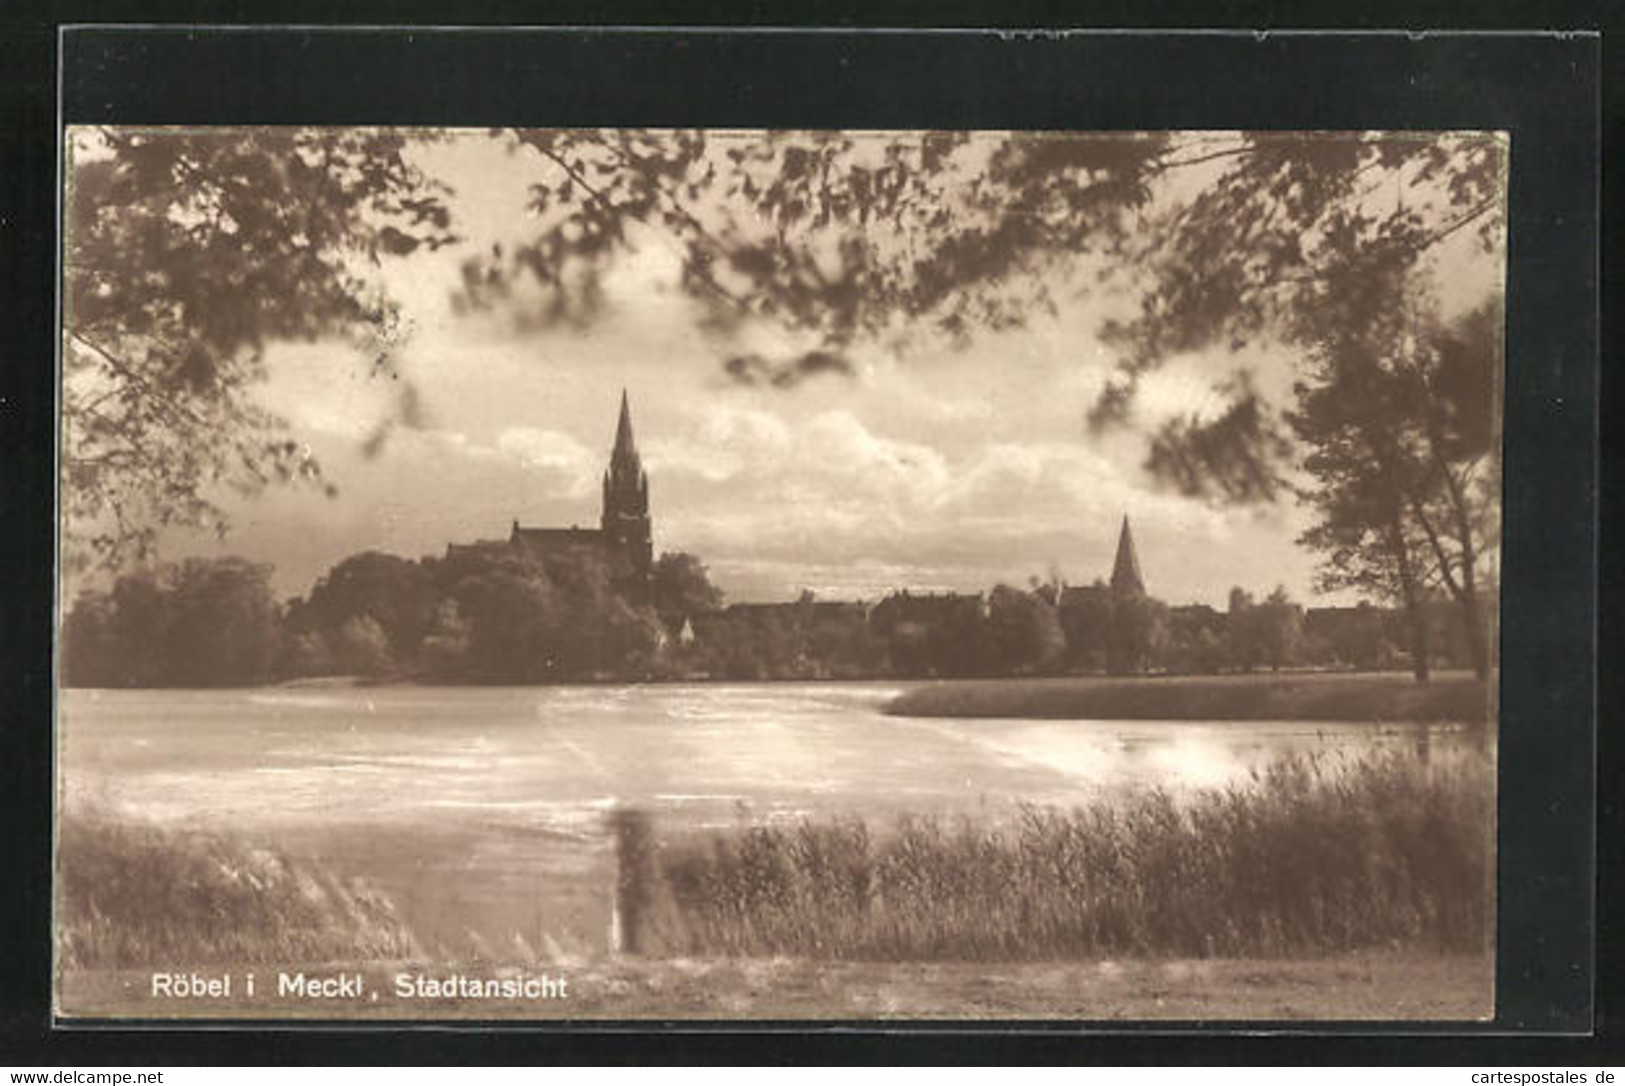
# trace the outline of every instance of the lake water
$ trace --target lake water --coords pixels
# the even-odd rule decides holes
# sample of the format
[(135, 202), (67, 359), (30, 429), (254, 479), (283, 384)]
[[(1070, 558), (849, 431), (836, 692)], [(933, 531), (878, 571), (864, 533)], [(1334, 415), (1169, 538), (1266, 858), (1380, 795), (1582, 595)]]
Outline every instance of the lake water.
[(612, 687), (470, 688), (283, 688), (241, 691), (65, 691), (57, 750), (64, 808), (89, 805), (163, 823), (230, 831), (271, 845), (318, 856), (343, 873), (368, 878), (393, 895), (417, 930), (442, 951), (496, 953), (514, 941), (589, 953), (601, 948), (612, 867), (604, 816), (617, 806), (650, 809), (665, 832), (683, 833), (750, 822), (854, 812), (882, 826), (901, 812), (1006, 816), (1020, 803), (1074, 805), (1147, 785), (1178, 791), (1247, 783), (1252, 773), (1289, 754), (1310, 754), (1335, 763), (1386, 749), (1441, 765), (1471, 754), (1478, 732), (1438, 725), (957, 720), (886, 717), (878, 710), (901, 689), (897, 684), (702, 685)]

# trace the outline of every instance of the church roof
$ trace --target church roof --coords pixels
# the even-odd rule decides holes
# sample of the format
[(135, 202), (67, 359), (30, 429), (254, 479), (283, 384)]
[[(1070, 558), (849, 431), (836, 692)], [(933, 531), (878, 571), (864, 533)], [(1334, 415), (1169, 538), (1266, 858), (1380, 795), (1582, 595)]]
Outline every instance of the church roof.
[(1119, 592), (1133, 592), (1144, 594), (1145, 588), (1128, 519), (1125, 514), (1122, 522), (1115, 560), (1110, 582), (1112, 589)]
[(1081, 603), (1097, 598), (1110, 591), (1108, 586), (1097, 580), (1094, 584), (1084, 585), (1066, 585), (1062, 587), (1059, 598), (1062, 607)]
[(586, 553), (596, 553), (605, 561), (614, 576), (623, 576), (631, 569), (629, 557), (619, 542), (609, 533), (598, 529), (575, 527), (566, 528), (528, 527), (514, 523), (509, 545), (522, 548), (535, 556), (559, 558)]
[(604, 533), (598, 529), (574, 527), (566, 528), (528, 527), (515, 524), (512, 539), (534, 545), (563, 545), (574, 544), (599, 545), (607, 541)]

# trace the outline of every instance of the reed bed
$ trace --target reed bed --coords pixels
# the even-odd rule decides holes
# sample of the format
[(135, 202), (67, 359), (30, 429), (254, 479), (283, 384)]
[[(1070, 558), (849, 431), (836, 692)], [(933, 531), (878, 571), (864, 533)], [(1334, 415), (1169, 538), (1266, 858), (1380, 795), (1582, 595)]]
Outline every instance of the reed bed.
[(1187, 677), (1006, 679), (926, 685), (904, 692), (890, 702), (883, 711), (894, 716), (1128, 720), (1281, 720), (1347, 722), (1483, 723), (1490, 718), (1490, 685), (1468, 674), (1439, 675), (1425, 685), (1399, 674), (1298, 673)]
[(103, 812), (64, 814), (58, 833), (58, 962), (64, 969), (170, 967), (217, 963), (312, 962), (406, 957), (417, 949), (389, 899), (360, 880), (341, 879), (318, 864), (248, 845), (232, 836), (131, 823)]
[(651, 849), (647, 825), (637, 826), (637, 863), (621, 867), (621, 890), (638, 901), (627, 948), (647, 953), (902, 961), (1084, 959), (1104, 956), (1267, 957), (1328, 955), (1369, 947), (1479, 953), (1489, 931), (1491, 793), (1486, 766), (1430, 771), (1394, 756), (1334, 769), (1312, 760), (1285, 761), (1243, 787), (1179, 798), (1158, 790), (1067, 811), (1024, 806), (1012, 822), (907, 817), (883, 835), (858, 818), (806, 821), (794, 827), (754, 826), (694, 843)]

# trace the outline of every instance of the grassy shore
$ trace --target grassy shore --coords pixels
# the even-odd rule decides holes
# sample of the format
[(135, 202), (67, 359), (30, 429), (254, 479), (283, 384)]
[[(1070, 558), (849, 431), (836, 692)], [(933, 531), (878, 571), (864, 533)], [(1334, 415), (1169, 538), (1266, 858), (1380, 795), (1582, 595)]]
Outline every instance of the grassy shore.
[(906, 691), (886, 706), (885, 713), (901, 716), (1131, 720), (1277, 720), (1343, 722), (1427, 722), (1483, 723), (1489, 716), (1488, 684), (1467, 673), (1441, 674), (1425, 685), (1404, 674), (1274, 673), (1218, 676), (1010, 679), (935, 684)]
[(62, 816), (58, 836), (58, 960), (63, 969), (140, 967), (169, 968), (197, 963), (226, 962), (241, 964), (304, 959), (397, 957), (415, 952), (416, 944), (387, 897), (359, 880), (337, 878), (322, 865), (252, 845), (230, 835), (172, 830), (127, 822), (107, 813), (78, 813)]
[(1382, 757), (1345, 767), (1294, 759), (1274, 766), (1250, 788), (1201, 792), (1178, 802), (1160, 789), (1067, 811), (1026, 807), (1017, 821), (905, 819), (889, 833), (856, 818), (782, 826), (760, 825), (662, 849), (649, 846), (649, 831), (622, 822), (620, 901), (629, 944), (644, 953), (910, 961), (1088, 960), (1104, 957), (1308, 957), (1403, 945), (1424, 953), (1474, 953), (1486, 946), (1489, 899), (1491, 791), (1483, 763), (1432, 772), (1399, 757)]
[[(650, 1017), (1469, 1018), (1488, 1014), (1492, 790), (1483, 761), (1442, 768), (1386, 756), (1347, 766), (1288, 760), (1245, 787), (1180, 797), (1152, 791), (1072, 810), (1029, 807), (1016, 818), (825, 820), (679, 832), (635, 812), (615, 812), (606, 828), (615, 844), (618, 953), (567, 953), (543, 942), (469, 954), (427, 949), (388, 896), (313, 857), (288, 855), (232, 835), (166, 829), (83, 812), (64, 814), (59, 835), (59, 1007), (64, 1014), (203, 1017), (584, 1018)], [(392, 993), (396, 970), (493, 976), (543, 973), (571, 978), (572, 996), (553, 1001), (401, 1000)], [(260, 995), (204, 1002), (158, 998), (153, 969), (260, 974)], [(266, 979), (283, 970), (366, 974), (366, 998), (320, 1003), (276, 996)]]
[[(832, 960), (1003, 961), (1122, 957), (1294, 957), (1404, 946), (1431, 953), (1475, 953), (1484, 947), (1489, 923), (1492, 789), (1484, 759), (1431, 768), (1395, 754), (1347, 764), (1295, 758), (1274, 764), (1247, 787), (1199, 791), (1177, 799), (1158, 789), (1099, 799), (1080, 808), (1021, 807), (1014, 818), (902, 816), (894, 822), (850, 816), (675, 834), (641, 811), (617, 810), (607, 827), (616, 847), (615, 917), (620, 950), (652, 957), (801, 957)], [(272, 961), (401, 958), (423, 951), (390, 897), (360, 880), (341, 878), (316, 860), (291, 857), (232, 837), (122, 823), (110, 817), (72, 814), (63, 817), (59, 840), (59, 959), (65, 967), (113, 968)]]

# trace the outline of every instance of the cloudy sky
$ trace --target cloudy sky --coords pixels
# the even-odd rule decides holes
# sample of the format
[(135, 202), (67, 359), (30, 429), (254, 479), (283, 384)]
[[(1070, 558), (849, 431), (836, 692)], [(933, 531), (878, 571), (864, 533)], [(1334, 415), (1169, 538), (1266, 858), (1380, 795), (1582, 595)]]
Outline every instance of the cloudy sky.
[[(548, 169), (535, 157), (474, 134), (420, 153), (425, 167), (453, 184), (451, 206), (463, 243), (395, 264), (388, 285), (404, 306), (406, 335), (392, 348), (393, 374), (341, 342), (272, 347), (262, 399), (320, 459), (340, 496), (289, 489), (230, 504), (236, 529), (225, 542), (171, 537), (170, 553), (237, 553), (276, 563), (278, 590), (302, 594), (332, 563), (366, 548), (412, 557), (443, 552), (446, 543), (505, 537), (513, 518), (537, 526), (597, 525), (599, 478), (609, 455), (620, 391), (627, 390), (650, 484), (656, 549), (697, 553), (731, 600), (784, 599), (807, 587), (828, 598), (873, 597), (894, 587), (974, 590), (1059, 570), (1071, 584), (1108, 575), (1119, 522), (1131, 518), (1149, 591), (1168, 601), (1222, 603), (1234, 583), (1261, 593), (1282, 582), (1297, 598), (1310, 599), (1314, 556), (1293, 544), (1307, 519), (1291, 506), (1222, 511), (1156, 488), (1142, 470), (1143, 440), (1132, 432), (1096, 439), (1085, 431), (1084, 416), (1115, 360), (1094, 336), (1109, 300), (1073, 291), (1057, 316), (1013, 333), (979, 336), (967, 349), (920, 348), (899, 359), (877, 347), (855, 353), (856, 376), (821, 375), (788, 390), (743, 386), (726, 378), (721, 363), (738, 352), (783, 347), (766, 327), (746, 327), (726, 341), (697, 324), (695, 307), (678, 288), (672, 244), (650, 231), (607, 280), (604, 314), (588, 328), (541, 328), (504, 310), (460, 315), (450, 302), (462, 260), (526, 232), (525, 189)], [(1137, 423), (1148, 428), (1170, 414), (1218, 407), (1212, 384), (1227, 373), (1230, 359), (1185, 357), (1147, 379), (1137, 403)], [(395, 428), (374, 456), (364, 448), (409, 384), (423, 409), (419, 428)], [(1286, 380), (1279, 359), (1255, 358), (1265, 384)]]

